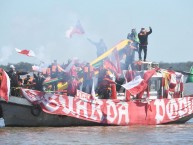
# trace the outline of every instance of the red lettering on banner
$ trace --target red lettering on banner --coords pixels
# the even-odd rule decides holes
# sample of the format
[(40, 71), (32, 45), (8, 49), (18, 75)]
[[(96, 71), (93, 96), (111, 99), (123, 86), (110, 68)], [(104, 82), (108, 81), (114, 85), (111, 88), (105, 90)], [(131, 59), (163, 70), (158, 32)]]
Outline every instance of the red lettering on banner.
[(84, 100), (87, 99), (85, 100), (90, 100), (91, 99), (91, 95), (86, 93), (79, 90), (77, 90), (77, 94), (76, 97), (77, 97)]
[(35, 103), (39, 101), (41, 102), (42, 97), (43, 93), (41, 92), (39, 92), (31, 90), (26, 89), (26, 91), (22, 91), (22, 92), (24, 95), (25, 97), (27, 94), (28, 97), (27, 98), (30, 102), (34, 102)]

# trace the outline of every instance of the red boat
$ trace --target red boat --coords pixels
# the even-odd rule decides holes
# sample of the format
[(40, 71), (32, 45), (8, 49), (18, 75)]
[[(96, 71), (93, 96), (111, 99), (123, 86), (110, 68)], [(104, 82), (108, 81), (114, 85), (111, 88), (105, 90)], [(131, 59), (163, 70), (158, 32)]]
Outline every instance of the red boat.
[[(184, 94), (183, 77), (181, 73), (160, 69), (155, 71), (152, 76), (152, 69), (150, 70), (144, 71), (144, 77), (149, 77), (148, 82), (144, 82), (145, 78), (136, 78), (124, 86), (128, 90), (124, 93), (116, 93), (116, 96), (113, 96), (114, 99), (98, 99), (98, 97), (90, 94), (87, 94), (81, 91), (77, 91), (77, 95), (74, 97), (65, 95), (40, 92), (39, 91), (21, 88), (24, 98), (10, 96), (10, 102), (1, 101), (0, 103), (3, 111), (3, 116), (6, 126), (78, 126), (82, 125), (86, 126), (91, 125), (151, 125), (163, 124), (180, 123), (185, 123), (193, 117), (193, 94)], [(145, 83), (147, 83), (147, 87), (143, 88)]]

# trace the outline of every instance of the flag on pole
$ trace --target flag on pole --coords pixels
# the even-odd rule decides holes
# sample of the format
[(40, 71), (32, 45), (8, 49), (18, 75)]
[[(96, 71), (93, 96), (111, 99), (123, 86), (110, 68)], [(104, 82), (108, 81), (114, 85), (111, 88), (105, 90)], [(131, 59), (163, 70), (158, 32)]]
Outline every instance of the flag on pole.
[(10, 87), (10, 79), (8, 75), (4, 70), (0, 68), (0, 97), (4, 99), (4, 100), (8, 102), (9, 101)]
[(78, 20), (75, 26), (71, 26), (66, 32), (66, 36), (67, 38), (71, 38), (74, 34), (81, 34), (81, 35), (85, 33), (83, 28), (79, 20)]
[(25, 50), (27, 49), (21, 50), (17, 48), (14, 49), (18, 52), (18, 53), (32, 57), (36, 56), (35, 55), (35, 53), (31, 50)]

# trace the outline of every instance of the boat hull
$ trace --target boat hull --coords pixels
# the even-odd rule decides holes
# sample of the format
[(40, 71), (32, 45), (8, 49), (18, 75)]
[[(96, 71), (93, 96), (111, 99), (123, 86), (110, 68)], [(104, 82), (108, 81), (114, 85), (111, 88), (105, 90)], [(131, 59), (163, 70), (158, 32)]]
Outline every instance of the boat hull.
[[(94, 122), (92, 122), (75, 118), (68, 116), (54, 115), (46, 113), (40, 110), (38, 111), (36, 107), (34, 112), (34, 106), (27, 104), (19, 104), (11, 102), (7, 103), (8, 102), (1, 101), (0, 104), (2, 109), (4, 121), (5, 121), (5, 126), (24, 127), (36, 127), (45, 126), (54, 127), (73, 126), (97, 126), (101, 124)], [(25, 98), (19, 98), (21, 100)]]
[[(81, 119), (69, 116), (52, 114), (46, 113), (39, 108), (33, 106), (32, 104), (28, 103), (21, 102), (22, 99), (23, 100), (27, 102), (28, 101), (24, 98), (19, 98), (19, 102), (22, 104), (19, 104), (15, 102), (10, 102), (8, 103), (4, 101), (1, 101), (0, 104), (2, 109), (3, 115), (3, 117), (5, 121), (5, 126), (24, 127), (36, 127), (45, 126), (54, 127), (75, 126), (99, 126), (114, 125), (116, 124), (100, 123), (94, 122)], [(140, 113), (137, 114), (139, 114), (139, 118), (135, 118), (135, 120), (130, 120), (130, 123), (126, 125), (155, 125), (150, 122), (151, 118), (148, 117), (148, 114), (145, 118), (144, 114), (143, 117), (140, 117)], [(189, 114), (189, 115), (184, 116), (174, 121), (170, 121), (161, 123), (162, 122), (154, 124), (181, 124), (186, 122), (192, 118), (193, 114)], [(147, 104), (143, 104), (145, 105), (140, 105), (140, 108), (146, 108)]]

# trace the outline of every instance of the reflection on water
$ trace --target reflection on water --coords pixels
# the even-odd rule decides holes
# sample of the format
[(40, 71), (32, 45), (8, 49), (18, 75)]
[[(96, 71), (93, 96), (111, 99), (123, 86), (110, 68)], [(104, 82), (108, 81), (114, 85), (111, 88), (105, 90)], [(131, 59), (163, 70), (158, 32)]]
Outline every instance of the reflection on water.
[(87, 145), (98, 144), (108, 145), (115, 144), (126, 144), (139, 145), (137, 144), (146, 145), (159, 145), (157, 144), (164, 145), (168, 144), (171, 145), (193, 145), (193, 120), (185, 124), (173, 125), (168, 125), (146, 126), (110, 126), (102, 127), (104, 126), (90, 127), (42, 127), (33, 128), (23, 127), (10, 127), (0, 128), (0, 145), (8, 145), (12, 144), (19, 145), (17, 144), (28, 145), (38, 145), (36, 144), (45, 145), (50, 144), (59, 145), (70, 144), (68, 145), (81, 144)]

